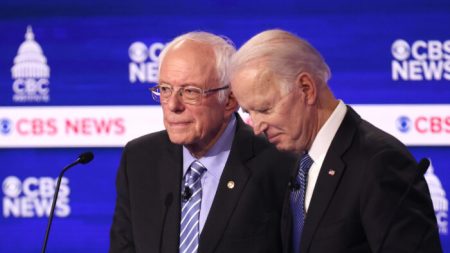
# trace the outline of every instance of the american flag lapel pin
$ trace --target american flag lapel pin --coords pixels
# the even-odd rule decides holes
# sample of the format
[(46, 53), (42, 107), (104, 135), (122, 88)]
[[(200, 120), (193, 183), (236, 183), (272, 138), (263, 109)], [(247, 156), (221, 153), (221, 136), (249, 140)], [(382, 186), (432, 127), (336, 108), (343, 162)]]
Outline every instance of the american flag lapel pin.
[(328, 172), (328, 173), (330, 176), (334, 176), (336, 173), (337, 172), (333, 169), (330, 169)]

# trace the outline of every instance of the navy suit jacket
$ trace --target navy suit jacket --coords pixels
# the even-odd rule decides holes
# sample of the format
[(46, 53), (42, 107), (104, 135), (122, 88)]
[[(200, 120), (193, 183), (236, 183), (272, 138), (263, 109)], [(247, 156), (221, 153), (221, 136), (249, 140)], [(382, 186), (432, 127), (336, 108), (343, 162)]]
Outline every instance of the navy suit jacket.
[[(218, 186), (216, 194), (200, 237), (198, 253), (219, 252), (281, 252), (281, 238), (280, 225), (283, 200), (286, 193), (290, 172), (296, 161), (291, 155), (278, 152), (274, 147), (263, 138), (254, 135), (252, 129), (237, 116), (237, 127), (231, 150)], [(179, 230), (181, 201), (182, 159), (182, 146), (172, 144), (165, 130), (138, 138), (127, 144), (124, 150), (117, 177), (117, 198), (111, 233), (110, 252), (142, 252), (151, 253), (164, 252), (177, 253), (179, 246)], [(234, 181), (234, 189), (227, 188), (228, 181)]]
[[(435, 215), (426, 182), (423, 175), (419, 175), (416, 162), (405, 146), (396, 139), (365, 121), (353, 110), (353, 109), (349, 108), (330, 146), (322, 165), (305, 220), (301, 241), (301, 253), (349, 253), (382, 252), (403, 253), (420, 252), (427, 253), (442, 252)], [(291, 218), (288, 194), (286, 194), (282, 225), (284, 252), (291, 252)], [(405, 193), (411, 183), (412, 185), (407, 196)]]

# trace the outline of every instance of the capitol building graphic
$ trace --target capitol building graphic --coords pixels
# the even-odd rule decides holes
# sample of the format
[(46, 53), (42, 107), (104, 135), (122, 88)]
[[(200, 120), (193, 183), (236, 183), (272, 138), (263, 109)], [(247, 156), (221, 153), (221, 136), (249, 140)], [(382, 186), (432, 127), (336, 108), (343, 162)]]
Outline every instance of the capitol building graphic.
[[(435, 170), (431, 162), (430, 165), (425, 175), (425, 178), (427, 182), (430, 192), (435, 212), (438, 224), (440, 234), (448, 234), (448, 200), (446, 197), (446, 193), (439, 179), (435, 174)], [(428, 158), (431, 161), (432, 160)]]
[(25, 35), (25, 40), (19, 47), (17, 55), (14, 59), (14, 64), (11, 70), (14, 82), (12, 87), (13, 91), (13, 102), (46, 102), (50, 101), (49, 86), (50, 69), (47, 64), (47, 60), (40, 45), (35, 40), (35, 36), (31, 26), (28, 26)]

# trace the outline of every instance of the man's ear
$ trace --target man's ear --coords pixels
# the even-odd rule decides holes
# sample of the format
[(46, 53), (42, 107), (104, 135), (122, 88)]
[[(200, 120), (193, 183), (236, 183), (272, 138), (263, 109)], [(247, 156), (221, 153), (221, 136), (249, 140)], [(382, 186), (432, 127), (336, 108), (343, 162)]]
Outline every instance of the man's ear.
[(236, 111), (237, 111), (239, 106), (237, 101), (232, 91), (228, 95), (226, 102), (225, 108), (227, 112), (229, 112), (228, 111), (232, 113)]
[(317, 85), (316, 83), (309, 73), (305, 72), (303, 72), (298, 75), (296, 82), (296, 86), (299, 90), (300, 92), (304, 94), (305, 100), (307, 104), (311, 105), (315, 103), (317, 99)]

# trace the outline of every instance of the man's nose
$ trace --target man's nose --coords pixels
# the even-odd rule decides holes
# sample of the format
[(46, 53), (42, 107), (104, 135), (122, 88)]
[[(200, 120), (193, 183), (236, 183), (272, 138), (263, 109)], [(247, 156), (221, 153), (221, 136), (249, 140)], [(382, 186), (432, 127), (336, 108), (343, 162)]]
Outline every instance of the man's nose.
[(184, 104), (180, 95), (179, 92), (174, 91), (168, 99), (167, 102), (168, 107), (170, 111), (181, 111), (185, 109)]
[(262, 121), (260, 117), (255, 116), (251, 116), (253, 123), (253, 128), (255, 135), (257, 135), (261, 134), (266, 130), (267, 126), (267, 124), (266, 124)]

